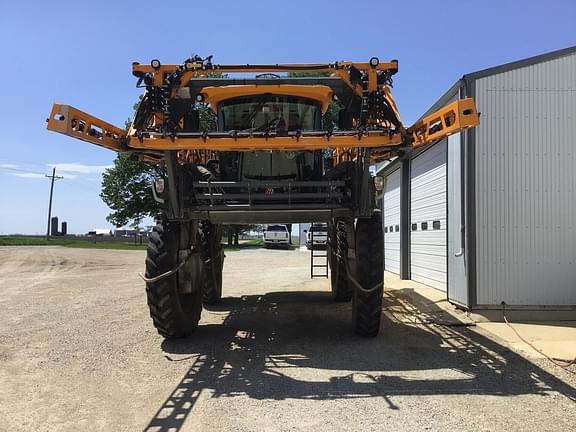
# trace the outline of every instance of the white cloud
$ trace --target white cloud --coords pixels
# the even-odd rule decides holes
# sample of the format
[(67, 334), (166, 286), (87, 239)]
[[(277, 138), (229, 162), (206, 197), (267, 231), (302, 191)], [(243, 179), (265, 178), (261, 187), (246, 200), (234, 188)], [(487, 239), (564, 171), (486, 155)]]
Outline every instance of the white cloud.
[[(46, 165), (51, 168), (56, 168), (56, 175), (61, 176), (69, 180), (81, 177), (84, 179), (90, 179), (95, 178), (96, 181), (100, 181), (99, 176), (103, 173), (105, 169), (113, 167), (113, 165), (90, 165), (79, 163), (57, 163)], [(6, 163), (0, 164), (0, 169), (8, 170), (2, 174), (4, 174), (22, 178), (45, 178), (45, 175), (35, 169), (30, 171), (26, 166)], [(51, 170), (46, 172), (51, 174)], [(11, 171), (18, 171), (16, 172), (9, 172)]]
[(47, 165), (53, 168), (56, 167), (57, 174), (60, 173), (65, 176), (67, 172), (68, 173), (89, 174), (102, 173), (105, 169), (113, 167), (113, 165), (89, 165), (78, 163), (58, 163), (56, 164), (49, 164)]
[(45, 178), (45, 176), (40, 174), (32, 173), (6, 173), (9, 175), (24, 178)]

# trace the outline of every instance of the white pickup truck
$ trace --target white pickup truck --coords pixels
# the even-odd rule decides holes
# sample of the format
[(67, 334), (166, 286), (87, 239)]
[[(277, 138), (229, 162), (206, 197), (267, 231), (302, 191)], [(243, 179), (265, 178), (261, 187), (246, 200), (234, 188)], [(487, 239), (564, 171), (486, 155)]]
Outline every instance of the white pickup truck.
[(264, 244), (266, 248), (274, 246), (280, 246), (289, 247), (289, 234), (286, 225), (269, 225), (264, 232), (263, 236), (264, 240)]
[(313, 240), (314, 249), (319, 249), (326, 248), (327, 244), (327, 223), (312, 223), (309, 229), (306, 234), (306, 246), (309, 251), (312, 247), (312, 242)]

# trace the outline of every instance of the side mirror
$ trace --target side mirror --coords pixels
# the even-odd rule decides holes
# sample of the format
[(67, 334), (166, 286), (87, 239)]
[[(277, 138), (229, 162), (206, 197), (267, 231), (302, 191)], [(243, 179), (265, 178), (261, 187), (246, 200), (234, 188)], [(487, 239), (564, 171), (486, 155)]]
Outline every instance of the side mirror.
[(305, 233), (306, 233), (309, 231), (307, 230), (302, 231)]

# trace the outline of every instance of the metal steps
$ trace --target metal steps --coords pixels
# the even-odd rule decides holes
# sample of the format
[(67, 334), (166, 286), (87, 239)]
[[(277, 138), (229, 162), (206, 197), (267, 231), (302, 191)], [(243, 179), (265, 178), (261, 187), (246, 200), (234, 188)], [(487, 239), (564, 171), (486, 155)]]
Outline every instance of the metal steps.
[[(329, 273), (328, 266), (328, 255), (326, 247), (320, 249), (319, 245), (315, 245), (314, 236), (314, 230), (310, 229), (311, 241), (311, 248), (310, 250), (311, 254), (310, 269), (311, 279), (318, 278), (328, 278)], [(311, 223), (311, 228), (313, 225)]]

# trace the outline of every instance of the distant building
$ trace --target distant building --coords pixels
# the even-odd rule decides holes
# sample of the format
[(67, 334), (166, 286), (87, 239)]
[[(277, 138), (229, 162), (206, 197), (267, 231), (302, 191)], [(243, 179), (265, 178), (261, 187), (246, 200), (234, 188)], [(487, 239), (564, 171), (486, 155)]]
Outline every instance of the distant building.
[(66, 236), (67, 234), (67, 222), (65, 221), (64, 220), (61, 224), (61, 233), (59, 233), (63, 236)]
[(138, 231), (134, 229), (129, 229), (121, 228), (119, 229), (115, 229), (113, 235), (115, 237), (132, 237), (140, 233)]
[(110, 236), (112, 235), (112, 231), (109, 229), (95, 229), (90, 231), (86, 234), (89, 236)]

